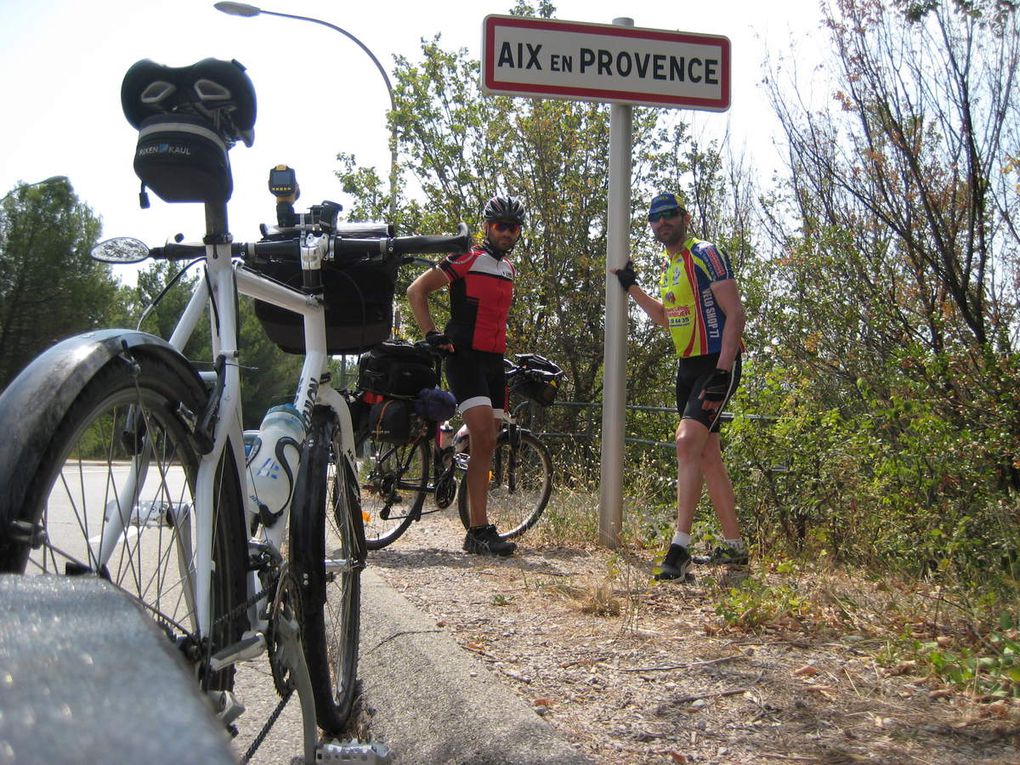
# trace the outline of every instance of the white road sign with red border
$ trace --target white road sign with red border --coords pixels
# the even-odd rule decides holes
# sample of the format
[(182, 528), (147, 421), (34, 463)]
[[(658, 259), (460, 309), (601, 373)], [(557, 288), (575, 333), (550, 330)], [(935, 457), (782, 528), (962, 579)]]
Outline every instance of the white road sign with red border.
[(489, 15), (483, 21), (482, 88), (486, 93), (723, 111), (730, 107), (730, 41), (727, 37), (617, 25), (604, 25), (523, 17)]

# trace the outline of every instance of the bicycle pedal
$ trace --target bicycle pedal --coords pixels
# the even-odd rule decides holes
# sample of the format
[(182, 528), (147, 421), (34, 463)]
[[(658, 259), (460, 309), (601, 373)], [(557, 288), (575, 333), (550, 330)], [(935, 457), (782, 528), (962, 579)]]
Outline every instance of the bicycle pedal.
[(263, 654), (267, 648), (266, 639), (263, 633), (250, 631), (245, 633), (241, 640), (220, 650), (210, 658), (210, 667), (212, 671), (217, 672), (238, 662), (251, 660)]
[(41, 524), (32, 524), (27, 521), (19, 519), (11, 522), (8, 527), (8, 533), (12, 542), (23, 543), (27, 543), (34, 549), (38, 549), (48, 541), (48, 535), (45, 527)]
[(327, 763), (364, 763), (368, 765), (389, 765), (392, 761), (392, 755), (388, 747), (380, 742), (363, 742), (353, 739), (348, 742), (333, 741), (320, 743), (316, 747), (315, 761)]
[(239, 718), (247, 709), (236, 697), (232, 692), (223, 690), (225, 691), (209, 691), (208, 696), (213, 705), (217, 717), (224, 726), (229, 730), (233, 728), (233, 722)]

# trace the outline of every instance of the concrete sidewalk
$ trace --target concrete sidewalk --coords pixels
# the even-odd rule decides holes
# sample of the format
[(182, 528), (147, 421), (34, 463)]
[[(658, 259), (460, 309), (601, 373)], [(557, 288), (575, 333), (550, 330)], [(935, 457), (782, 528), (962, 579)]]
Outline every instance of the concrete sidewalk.
[(542, 764), (579, 765), (592, 762), (572, 748), (560, 735), (496, 677), (481, 661), (457, 645), (453, 637), (386, 583), (370, 566), (363, 574), (359, 676), (364, 692), (362, 703), (369, 712), (371, 736), (391, 748), (394, 763), (405, 765), (437, 765), (441, 763), (484, 765), (503, 763), (515, 765)]

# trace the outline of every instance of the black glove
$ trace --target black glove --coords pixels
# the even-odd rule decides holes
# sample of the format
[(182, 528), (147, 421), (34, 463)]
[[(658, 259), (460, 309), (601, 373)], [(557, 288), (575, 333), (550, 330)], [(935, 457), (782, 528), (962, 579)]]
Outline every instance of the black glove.
[(720, 369), (716, 369), (708, 380), (703, 388), (702, 400), (705, 402), (720, 402), (724, 401), (730, 392), (730, 388), (732, 381), (732, 375), (731, 371)]
[(636, 275), (632, 261), (629, 260), (623, 268), (616, 271), (616, 275), (624, 291), (630, 290), (628, 289), (637, 283)]
[(431, 330), (426, 333), (425, 340), (432, 348), (437, 349), (441, 348), (444, 346), (452, 346), (452, 343), (447, 335), (436, 330)]

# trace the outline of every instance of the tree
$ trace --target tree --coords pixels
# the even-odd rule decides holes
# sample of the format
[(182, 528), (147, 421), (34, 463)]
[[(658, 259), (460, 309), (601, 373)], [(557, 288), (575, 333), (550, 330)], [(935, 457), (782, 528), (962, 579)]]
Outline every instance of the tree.
[(935, 353), (989, 351), (999, 354), (1015, 354), (1018, 335), (1018, 214), (1020, 200), (1006, 177), (1008, 150), (1020, 143), (1020, 105), (1016, 96), (1020, 43), (1015, 11), (1008, 5), (990, 2), (959, 4), (949, 1), (887, 5), (859, 0), (843, 0), (828, 10), (827, 25), (837, 51), (833, 110), (808, 113), (785, 85), (771, 78), (768, 88), (790, 145), (790, 168), (806, 241), (842, 234), (837, 258), (868, 313), (868, 349), (883, 352), (908, 342)]
[[(255, 314), (252, 299), (241, 298), (238, 307), (239, 347), (241, 351), (243, 427), (257, 429), (266, 410), (272, 406), (292, 400), (300, 369), (301, 357), (286, 354), (269, 339)], [(170, 337), (200, 277), (183, 272), (179, 278), (180, 264), (164, 261), (153, 263), (140, 273), (131, 301), (131, 324), (136, 323), (145, 312), (140, 328), (163, 338)], [(198, 369), (212, 369), (214, 360), (212, 356), (209, 321), (200, 321), (184, 350), (185, 355)]]
[(4, 386), (33, 358), (55, 342), (77, 332), (104, 325), (118, 310), (117, 286), (106, 265), (90, 260), (88, 254), (98, 239), (101, 224), (89, 207), (79, 201), (68, 181), (16, 186), (0, 203), (0, 387)]
[[(483, 96), (478, 88), (480, 65), (463, 51), (444, 51), (438, 37), (423, 41), (420, 62), (397, 56), (394, 84), (395, 109), (389, 118), (400, 134), (401, 172), (410, 174), (421, 195), (413, 200), (402, 199), (397, 227), (403, 231), (448, 231), (460, 220), (476, 222), (485, 201), (497, 191), (522, 196), (529, 211), (525, 234), (513, 253), (519, 274), (515, 287), (515, 308), (511, 315), (509, 352), (538, 351), (564, 366), (575, 401), (595, 401), (601, 396), (604, 312), (609, 112), (607, 105), (564, 101)], [(666, 110), (638, 109), (634, 115), (632, 225), (635, 256), (644, 266), (643, 278), (648, 284), (657, 278), (659, 248), (650, 241), (644, 216), (645, 204), (655, 190), (699, 182), (695, 208), (703, 220), (710, 220), (728, 204), (719, 181), (721, 166), (716, 145), (696, 146), (682, 120), (669, 121)], [(661, 383), (663, 356), (670, 357), (668, 337), (635, 316), (635, 335), (631, 347), (631, 400), (669, 398), (672, 382)], [(343, 188), (358, 200), (350, 211), (354, 218), (375, 219), (384, 215), (388, 196), (376, 171), (359, 167), (353, 156), (340, 155)], [(533, 14), (536, 9), (519, 2), (512, 13)], [(536, 12), (549, 17), (553, 5), (543, 2)]]
[(757, 454), (788, 450), (791, 494), (780, 501), (809, 515), (830, 541), (853, 538), (846, 546), (921, 563), (978, 561), (1016, 537), (1015, 489), (1020, 488), (1016, 434), (1020, 429), (1018, 334), (1020, 330), (1020, 233), (1016, 224), (1020, 201), (1007, 171), (1020, 143), (1020, 100), (1017, 96), (1020, 36), (1015, 5), (995, 2), (836, 0), (823, 9), (834, 54), (825, 67), (832, 84), (831, 104), (808, 103), (796, 74), (775, 66), (765, 84), (788, 145), (788, 196), (765, 207), (778, 232), (771, 255), (772, 327), (779, 341), (761, 375), (760, 404), (770, 403), (789, 416), (769, 448), (757, 443)]

